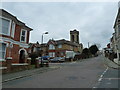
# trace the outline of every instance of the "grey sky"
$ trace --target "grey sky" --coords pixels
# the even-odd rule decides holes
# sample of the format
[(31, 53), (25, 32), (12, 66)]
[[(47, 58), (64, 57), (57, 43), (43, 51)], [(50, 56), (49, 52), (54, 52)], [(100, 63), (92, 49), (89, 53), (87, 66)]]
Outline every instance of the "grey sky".
[(105, 47), (106, 44), (109, 43), (109, 40), (112, 35), (113, 31), (114, 33), (113, 26), (117, 12), (118, 7), (117, 2), (102, 2), (104, 3), (98, 2), (90, 2), (92, 3), (86, 2), (25, 2), (27, 3), (23, 2), (8, 2), (6, 3), (2, 3), (2, 8), (3, 8), (14, 15), (20, 20), (26, 23), (26, 25), (27, 25), (34, 29), (33, 30), (31, 33), (30, 42), (35, 42), (37, 41), (41, 42), (41, 35), (44, 31), (48, 31), (49, 33), (48, 35), (44, 35), (44, 42), (46, 42), (50, 39), (52, 38), (56, 40), (61, 39), (65, 39), (69, 40), (69, 34), (70, 30), (76, 29), (80, 31), (80, 42), (83, 43), (84, 47), (87, 47), (87, 43), (90, 42), (90, 45), (94, 43), (100, 43), (102, 47)]

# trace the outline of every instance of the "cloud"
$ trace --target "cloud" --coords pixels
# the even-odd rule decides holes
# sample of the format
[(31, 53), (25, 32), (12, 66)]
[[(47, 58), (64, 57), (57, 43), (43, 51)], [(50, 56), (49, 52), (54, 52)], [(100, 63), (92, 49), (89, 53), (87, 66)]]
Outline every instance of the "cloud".
[(87, 3), (81, 2), (77, 3), (69, 2), (64, 3), (62, 2), (39, 2), (29, 3), (22, 2), (17, 3), (10, 2), (6, 3), (3, 3), (3, 7), (11, 13), (18, 17), (21, 21), (25, 22), (26, 24), (34, 29), (35, 30), (31, 32), (31, 35), (30, 42), (34, 42), (38, 41), (41, 42), (41, 36), (43, 32), (48, 31), (49, 33), (48, 35), (44, 35), (44, 42), (47, 42), (50, 38), (59, 39), (65, 38), (65, 39), (69, 40), (70, 38), (69, 34), (70, 30), (74, 29), (75, 28), (79, 30), (80, 32), (80, 42), (84, 44), (85, 47), (87, 47), (87, 43), (89, 42), (94, 43), (100, 43), (102, 47), (106, 47), (104, 46), (108, 43), (111, 36), (113, 32), (113, 24), (116, 16), (117, 10), (117, 5), (116, 1), (115, 3), (106, 2), (108, 3), (93, 3), (85, 2)]

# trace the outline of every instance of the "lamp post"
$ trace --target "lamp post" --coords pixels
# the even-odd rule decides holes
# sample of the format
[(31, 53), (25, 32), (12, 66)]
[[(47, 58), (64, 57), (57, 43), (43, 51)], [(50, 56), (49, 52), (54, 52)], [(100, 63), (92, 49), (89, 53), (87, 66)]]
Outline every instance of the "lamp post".
[[(46, 32), (42, 34), (41, 46), (41, 51), (42, 49), (43, 39), (43, 35), (46, 34), (48, 34), (48, 32)], [(42, 61), (42, 56), (43, 52), (42, 51), (41, 58), (41, 68), (43, 66)]]

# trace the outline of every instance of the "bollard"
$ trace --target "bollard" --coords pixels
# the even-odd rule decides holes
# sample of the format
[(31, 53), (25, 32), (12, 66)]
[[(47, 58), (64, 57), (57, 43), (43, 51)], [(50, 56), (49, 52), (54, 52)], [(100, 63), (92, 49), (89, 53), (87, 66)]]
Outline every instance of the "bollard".
[(28, 68), (29, 70), (31, 67), (31, 58), (27, 58)]
[(71, 57), (71, 62), (73, 62), (73, 59)]
[(28, 65), (31, 65), (31, 58), (27, 58), (27, 61)]
[(39, 68), (40, 67), (39, 64), (39, 58), (36, 58), (35, 63), (35, 68)]

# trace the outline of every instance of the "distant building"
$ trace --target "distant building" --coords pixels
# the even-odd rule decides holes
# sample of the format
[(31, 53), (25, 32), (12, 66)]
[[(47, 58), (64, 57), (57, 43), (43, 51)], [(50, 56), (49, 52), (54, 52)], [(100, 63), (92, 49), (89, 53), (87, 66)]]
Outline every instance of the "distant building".
[(82, 44), (73, 43), (73, 42), (63, 39), (59, 40), (49, 40), (48, 45), (49, 47), (48, 48), (49, 56), (52, 57), (65, 57), (66, 55), (66, 51), (74, 51), (76, 53), (80, 53), (81, 52), (83, 47)]
[(64, 39), (58, 40), (53, 40), (53, 39), (48, 41), (48, 48), (49, 56), (54, 57), (59, 57), (57, 56), (64, 57), (66, 56), (66, 51), (74, 51), (76, 53), (81, 53), (83, 48), (83, 46), (81, 42), (79, 45), (79, 31), (75, 30), (71, 31), (70, 32), (70, 41)]
[(49, 55), (51, 57), (65, 57), (66, 55), (66, 51), (74, 51), (76, 53), (81, 53), (83, 48), (83, 46), (81, 42), (79, 45), (79, 31), (75, 30), (71, 31), (70, 32), (70, 38), (71, 36), (70, 41), (64, 39), (58, 40), (51, 39), (46, 43), (42, 44), (36, 43), (31, 43), (29, 44), (30, 48), (29, 52), (31, 53), (41, 51), (38, 53), (42, 53), (42, 55)]
[(34, 53), (39, 53), (39, 55), (40, 57), (43, 53), (44, 57), (46, 55), (48, 55), (48, 47), (47, 43), (40, 44), (37, 42), (35, 43), (29, 43), (29, 54)]
[(30, 31), (33, 30), (29, 27), (24, 24), (26, 23), (24, 23), (19, 20), (14, 16), (8, 12), (2, 9), (0, 9), (0, 14), (1, 12), (0, 17), (0, 61), (5, 62), (6, 62), (7, 57), (8, 58), (11, 58), (12, 59), (12, 63), (24, 63), (28, 62), (26, 60), (28, 59), (26, 59), (28, 56), (28, 47), (29, 39)]
[(79, 44), (79, 31), (77, 31), (76, 29), (72, 31), (70, 31), (70, 40), (71, 42)]

